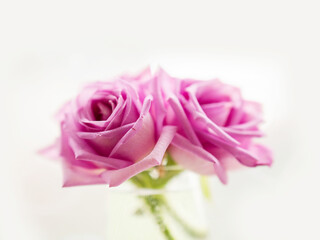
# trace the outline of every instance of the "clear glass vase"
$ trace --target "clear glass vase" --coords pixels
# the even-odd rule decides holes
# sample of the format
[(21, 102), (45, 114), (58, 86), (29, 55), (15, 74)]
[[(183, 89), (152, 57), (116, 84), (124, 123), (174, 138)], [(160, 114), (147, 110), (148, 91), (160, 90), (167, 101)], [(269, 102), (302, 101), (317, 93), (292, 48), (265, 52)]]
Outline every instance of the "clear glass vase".
[[(201, 190), (199, 177), (193, 173), (179, 169), (175, 167), (168, 167), (164, 169), (152, 169), (144, 172), (136, 178), (123, 184), (119, 187), (108, 190), (107, 235), (107, 240), (180, 240), (207, 239), (207, 224), (204, 210), (203, 195)], [(146, 183), (141, 183), (144, 179)]]

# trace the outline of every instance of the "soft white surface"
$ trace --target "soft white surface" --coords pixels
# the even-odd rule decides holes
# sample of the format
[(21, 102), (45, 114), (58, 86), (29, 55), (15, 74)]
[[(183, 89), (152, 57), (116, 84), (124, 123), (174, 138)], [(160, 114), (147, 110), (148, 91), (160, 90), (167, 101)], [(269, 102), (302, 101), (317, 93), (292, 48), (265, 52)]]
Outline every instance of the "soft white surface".
[(138, 70), (150, 63), (159, 64), (173, 75), (204, 78), (217, 77), (242, 88), (245, 97), (264, 102), (266, 118), (265, 129), (269, 137), (263, 141), (275, 150), (275, 162), (272, 168), (261, 168), (229, 174), (229, 186), (223, 186), (215, 179), (211, 180), (214, 197), (211, 218), (214, 240), (245, 240), (320, 239), (319, 224), (320, 206), (319, 179), (320, 158), (319, 149), (319, 66), (319, 4), (315, 1), (291, 1), (287, 0), (255, 1), (176, 1), (172, 0), (154, 1), (141, 0), (133, 1), (20, 1), (0, 2), (0, 95), (1, 123), (0, 152), (1, 161), (0, 174), (0, 239), (49, 240), (102, 240), (104, 235), (105, 207), (105, 188), (101, 186), (61, 189), (61, 172), (58, 164), (37, 155), (35, 151), (51, 142), (58, 133), (58, 127), (51, 117), (61, 104), (75, 94), (85, 82), (111, 77), (124, 71)]

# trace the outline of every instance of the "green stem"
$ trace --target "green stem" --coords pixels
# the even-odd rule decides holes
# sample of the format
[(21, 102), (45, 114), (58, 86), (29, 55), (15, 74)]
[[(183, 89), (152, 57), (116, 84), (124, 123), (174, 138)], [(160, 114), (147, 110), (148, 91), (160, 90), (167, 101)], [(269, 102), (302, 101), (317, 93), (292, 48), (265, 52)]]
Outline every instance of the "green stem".
[(147, 205), (149, 206), (150, 210), (156, 221), (156, 222), (160, 228), (161, 232), (163, 233), (167, 240), (174, 240), (174, 239), (167, 225), (166, 225), (160, 212), (160, 204), (161, 204), (159, 200), (156, 196), (148, 195), (150, 196), (145, 196), (143, 197)]
[(173, 219), (175, 219), (189, 235), (198, 239), (205, 239), (207, 236), (207, 232), (203, 231), (200, 231), (192, 227), (181, 218), (171, 207), (166, 200), (164, 196), (162, 196), (162, 203), (165, 207), (170, 215), (171, 215)]
[[(204, 231), (199, 231), (191, 226), (187, 223), (171, 208), (164, 195), (160, 194), (152, 195), (142, 196), (145, 202), (154, 218), (162, 233), (163, 233), (167, 240), (174, 240), (174, 239), (168, 227), (165, 223), (162, 215), (161, 210), (166, 210), (175, 221), (180, 224), (187, 234), (197, 239), (204, 239), (208, 234)], [(139, 174), (131, 178), (131, 182), (135, 185), (140, 188), (155, 189), (163, 189), (171, 179), (175, 177), (180, 174), (183, 170), (175, 170), (162, 172), (160, 167), (158, 168), (152, 168), (159, 171), (159, 177), (155, 178), (151, 175), (151, 170), (142, 172)], [(168, 153), (166, 156), (166, 166), (175, 166), (176, 164)]]

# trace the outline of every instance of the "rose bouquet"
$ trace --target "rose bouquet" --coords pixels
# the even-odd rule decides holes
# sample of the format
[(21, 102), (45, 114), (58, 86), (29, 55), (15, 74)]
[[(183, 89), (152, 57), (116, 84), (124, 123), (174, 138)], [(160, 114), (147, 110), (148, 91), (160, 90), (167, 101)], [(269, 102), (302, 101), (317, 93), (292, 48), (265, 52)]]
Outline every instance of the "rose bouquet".
[[(226, 173), (230, 170), (243, 167), (253, 167), (261, 165), (272, 165), (272, 154), (266, 147), (254, 142), (254, 138), (264, 136), (258, 127), (262, 121), (261, 106), (255, 102), (244, 100), (241, 95), (239, 89), (216, 80), (204, 81), (189, 79), (180, 79), (169, 76), (166, 72), (160, 69), (153, 75), (149, 68), (136, 75), (123, 75), (116, 78), (112, 81), (92, 83), (84, 87), (78, 96), (64, 105), (58, 115), (61, 127), (61, 136), (54, 146), (49, 149), (58, 153), (62, 160), (65, 187), (81, 185), (98, 184), (105, 184), (111, 187), (115, 187), (125, 182), (130, 182), (139, 189), (161, 190), (186, 170), (190, 170), (201, 175), (215, 175), (224, 183), (228, 182)], [(169, 205), (165, 196), (157, 191), (157, 194), (146, 194), (141, 197), (147, 209), (154, 219), (165, 239), (175, 239), (161, 212), (166, 209), (192, 239), (203, 239), (205, 234), (194, 229), (185, 222), (183, 218), (179, 217)]]

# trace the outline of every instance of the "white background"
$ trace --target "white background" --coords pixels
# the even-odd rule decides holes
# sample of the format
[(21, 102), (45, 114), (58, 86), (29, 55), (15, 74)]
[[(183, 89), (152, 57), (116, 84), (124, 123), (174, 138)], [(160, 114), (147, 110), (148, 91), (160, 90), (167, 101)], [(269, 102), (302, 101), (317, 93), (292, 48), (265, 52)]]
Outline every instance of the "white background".
[(36, 151), (50, 143), (60, 132), (52, 117), (61, 104), (76, 94), (83, 84), (89, 81), (103, 80), (126, 71), (137, 71), (150, 64), (159, 64), (173, 76), (204, 78), (218, 77), (223, 81), (242, 87), (245, 98), (263, 102), (266, 120), (264, 128), (268, 136), (263, 142), (269, 145), (275, 152), (275, 162), (271, 168), (250, 169), (229, 174), (229, 184), (224, 186), (212, 178), (213, 205), (211, 209), (210, 219), (214, 240), (245, 240), (320, 239), (319, 220), (320, 213), (319, 174), (320, 165), (319, 140), (320, 65), (319, 4), (315, 1), (270, 0), (266, 1), (178, 1), (172, 0), (152, 1), (148, 0), (116, 1), (21, 1), (0, 2), (0, 105), (1, 113), (0, 158), (0, 239), (48, 240), (103, 239), (105, 228), (105, 186), (95, 186), (61, 189), (61, 170), (58, 164), (37, 155)]

